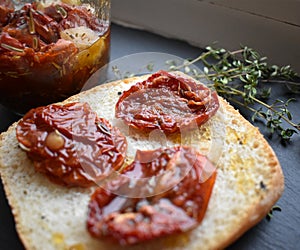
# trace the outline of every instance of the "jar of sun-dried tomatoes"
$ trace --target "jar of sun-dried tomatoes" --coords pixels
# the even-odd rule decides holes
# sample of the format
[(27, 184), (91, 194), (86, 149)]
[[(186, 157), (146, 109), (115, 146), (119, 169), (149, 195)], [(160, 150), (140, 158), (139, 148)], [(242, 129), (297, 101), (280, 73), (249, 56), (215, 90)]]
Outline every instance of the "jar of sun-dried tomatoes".
[(21, 114), (27, 112), (30, 108), (44, 105), (62, 100), (69, 96), (79, 92), (89, 77), (96, 71), (108, 62), (109, 58), (110, 30), (110, 0), (105, 0), (0, 0), (0, 103), (12, 110)]

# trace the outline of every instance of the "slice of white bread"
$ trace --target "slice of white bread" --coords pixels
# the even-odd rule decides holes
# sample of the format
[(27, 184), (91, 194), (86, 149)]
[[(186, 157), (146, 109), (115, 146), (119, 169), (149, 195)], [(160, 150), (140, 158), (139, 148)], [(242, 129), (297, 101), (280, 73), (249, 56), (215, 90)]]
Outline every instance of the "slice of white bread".
[[(158, 131), (146, 134), (130, 129), (121, 121), (114, 117), (116, 103), (121, 92), (128, 89), (133, 84), (148, 77), (142, 76), (114, 82), (98, 86), (92, 89), (69, 98), (64, 102), (71, 102), (76, 101), (87, 102), (98, 115), (107, 119), (114, 125), (118, 127), (128, 140), (128, 161), (133, 158), (136, 150), (154, 149), (163, 146), (171, 146), (179, 143), (194, 147), (202, 153), (207, 155), (217, 168), (217, 177), (205, 216), (201, 224), (194, 230), (179, 235), (162, 238), (132, 246), (125, 246), (126, 250), (135, 249), (222, 249), (234, 241), (248, 229), (260, 221), (269, 211), (282, 194), (284, 186), (284, 179), (280, 165), (273, 151), (259, 131), (246, 120), (231, 106), (223, 99), (219, 97), (220, 107), (216, 114), (208, 122), (197, 129), (182, 136), (177, 134), (166, 137)], [(26, 153), (19, 148), (15, 133), (16, 123), (5, 132), (1, 134), (0, 143), (0, 171), (6, 194), (14, 216), (18, 233), (26, 249), (46, 250), (50, 249), (103, 250), (123, 249), (120, 245), (106, 243), (92, 238), (86, 230), (86, 221), (88, 204), (93, 188), (86, 189), (80, 188), (67, 188), (52, 183), (43, 175), (35, 172), (32, 162), (27, 158)]]

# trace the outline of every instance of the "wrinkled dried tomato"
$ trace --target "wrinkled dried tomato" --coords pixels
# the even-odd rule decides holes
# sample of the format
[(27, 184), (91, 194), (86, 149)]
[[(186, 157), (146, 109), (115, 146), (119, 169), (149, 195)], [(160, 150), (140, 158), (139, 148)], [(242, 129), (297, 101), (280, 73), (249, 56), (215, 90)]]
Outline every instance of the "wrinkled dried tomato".
[[(133, 244), (164, 236), (175, 234), (193, 229), (201, 222), (205, 214), (215, 180), (216, 176), (216, 172), (214, 166), (210, 163), (208, 159), (189, 147), (178, 147), (148, 151), (139, 151), (134, 162), (121, 171), (122, 175), (117, 178), (107, 182), (105, 186), (98, 188), (91, 197), (87, 222), (87, 228), (92, 236), (101, 239), (109, 239), (117, 242), (122, 245)], [(137, 190), (142, 194), (149, 194), (142, 197), (135, 197)], [(147, 189), (153, 189), (150, 193), (143, 192)]]
[(127, 146), (126, 138), (120, 132), (117, 128), (111, 126), (107, 120), (98, 117), (96, 113), (92, 111), (88, 104), (84, 103), (71, 103), (64, 105), (51, 105), (34, 109), (28, 112), (18, 124), (16, 130), (17, 138), (22, 149), (26, 150), (28, 157), (33, 160), (35, 169), (39, 172), (46, 174), (48, 178), (56, 183), (68, 186), (77, 186), (86, 187), (91, 185), (109, 175), (112, 171), (120, 168), (123, 163)]
[(3, 26), (5, 26), (9, 19), (10, 14), (12, 13), (14, 8), (13, 3), (9, 0), (0, 0), (0, 31)]
[(200, 125), (206, 122), (210, 117), (214, 115), (219, 107), (218, 97), (216, 93), (205, 86), (197, 83), (189, 78), (185, 78), (176, 74), (163, 71), (159, 71), (151, 76), (147, 80), (138, 83), (133, 86), (127, 91), (125, 91), (119, 99), (116, 105), (116, 117), (124, 120), (128, 125), (141, 130), (148, 130), (159, 129), (169, 133), (173, 133), (191, 126), (194, 124)]
[[(88, 27), (95, 31), (99, 32), (99, 34), (103, 34), (106, 30), (105, 24), (101, 21), (93, 14), (91, 9), (84, 5), (80, 6), (70, 5), (61, 3), (59, 4), (54, 4), (47, 6), (44, 10), (45, 14), (54, 19), (60, 25), (61, 29), (67, 29), (82, 26)], [(65, 17), (64, 15), (65, 12)]]

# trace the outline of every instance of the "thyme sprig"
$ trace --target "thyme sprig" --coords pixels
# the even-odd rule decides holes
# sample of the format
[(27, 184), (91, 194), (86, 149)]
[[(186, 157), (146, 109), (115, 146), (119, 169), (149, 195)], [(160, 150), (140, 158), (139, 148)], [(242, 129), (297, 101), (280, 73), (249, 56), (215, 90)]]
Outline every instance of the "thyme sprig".
[[(234, 51), (229, 51), (222, 48), (214, 48), (210, 46), (201, 55), (194, 59), (190, 60), (185, 60), (182, 64), (178, 65), (173, 61), (166, 62), (169, 66), (169, 70), (182, 70), (187, 73), (198, 79), (206, 78), (210, 80), (218, 94), (229, 101), (244, 107), (254, 113), (251, 120), (263, 119), (271, 134), (278, 133), (283, 140), (288, 140), (296, 133), (300, 132), (300, 123), (296, 123), (292, 121), (293, 117), (287, 106), (295, 99), (284, 100), (276, 100), (270, 104), (265, 101), (269, 99), (271, 92), (271, 88), (266, 84), (271, 82), (276, 83), (293, 84), (300, 85), (299, 78), (289, 65), (281, 67), (274, 65), (268, 65), (266, 57), (261, 57), (258, 52), (246, 46)], [(201, 62), (203, 66), (203, 72), (200, 72), (191, 65)], [(288, 128), (284, 128), (283, 121), (288, 124)]]

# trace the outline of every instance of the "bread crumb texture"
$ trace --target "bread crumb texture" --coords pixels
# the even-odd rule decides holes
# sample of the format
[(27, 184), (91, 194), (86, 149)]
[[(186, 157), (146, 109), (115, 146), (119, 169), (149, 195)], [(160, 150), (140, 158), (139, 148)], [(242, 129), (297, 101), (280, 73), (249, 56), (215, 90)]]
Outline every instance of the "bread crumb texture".
[(31, 161), (27, 158), (26, 153), (19, 148), (15, 135), (16, 124), (12, 125), (7, 132), (1, 133), (0, 148), (0, 170), (6, 193), (14, 215), (18, 232), (22, 241), (27, 249), (46, 250), (102, 250), (125, 249), (129, 250), (148, 249), (219, 249), (224, 248), (257, 222), (263, 218), (280, 196), (283, 190), (283, 178), (281, 168), (273, 151), (256, 128), (247, 121), (224, 100), (220, 98), (221, 106), (216, 115), (204, 125), (191, 131), (182, 131), (181, 135), (166, 136), (161, 131), (154, 131), (148, 134), (144, 134), (130, 128), (114, 117), (115, 105), (121, 92), (128, 89), (138, 78), (125, 82), (121, 81), (99, 86), (93, 89), (67, 99), (66, 102), (78, 101), (86, 102), (97, 112), (99, 116), (108, 119), (113, 125), (118, 127), (128, 140), (128, 163), (132, 160), (137, 149), (145, 150), (182, 144), (192, 146), (210, 158), (217, 168), (217, 178), (205, 217), (200, 225), (194, 230), (178, 235), (158, 239), (133, 246), (123, 248), (117, 245), (93, 239), (88, 233), (85, 226), (87, 213), (87, 207), (93, 188), (86, 189), (80, 188), (65, 188), (52, 183), (44, 176), (35, 172)]

